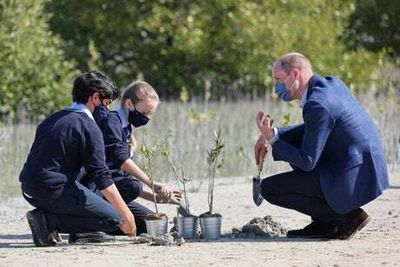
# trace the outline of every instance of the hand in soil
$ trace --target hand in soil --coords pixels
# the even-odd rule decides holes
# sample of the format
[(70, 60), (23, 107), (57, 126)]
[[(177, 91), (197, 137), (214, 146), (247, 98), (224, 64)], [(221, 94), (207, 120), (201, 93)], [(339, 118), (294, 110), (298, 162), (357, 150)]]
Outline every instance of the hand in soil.
[(127, 218), (122, 218), (120, 224), (121, 224), (120, 227), (122, 231), (126, 234), (130, 236), (136, 236), (136, 234), (137, 230), (135, 221), (133, 215), (131, 217)]

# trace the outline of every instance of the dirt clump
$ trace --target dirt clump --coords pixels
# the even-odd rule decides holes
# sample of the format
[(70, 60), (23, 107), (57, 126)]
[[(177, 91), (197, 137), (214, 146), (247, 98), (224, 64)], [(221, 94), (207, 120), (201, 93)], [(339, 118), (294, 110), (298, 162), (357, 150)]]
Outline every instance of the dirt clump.
[(154, 238), (150, 235), (144, 233), (137, 237), (135, 237), (133, 243), (136, 244), (148, 244), (152, 246), (180, 246), (184, 244), (185, 244), (185, 240), (177, 235), (177, 234), (173, 232), (171, 233), (167, 233), (163, 235)]
[(271, 216), (266, 216), (263, 218), (255, 218), (251, 220), (241, 228), (232, 228), (232, 233), (228, 234), (231, 238), (273, 238), (286, 236), (287, 230), (279, 223), (273, 220)]

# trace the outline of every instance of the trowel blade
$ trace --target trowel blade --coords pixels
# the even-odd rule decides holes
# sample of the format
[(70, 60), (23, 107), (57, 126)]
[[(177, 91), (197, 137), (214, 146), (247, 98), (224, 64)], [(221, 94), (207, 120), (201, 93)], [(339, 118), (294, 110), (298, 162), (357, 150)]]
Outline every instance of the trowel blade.
[(256, 176), (252, 178), (252, 184), (253, 200), (256, 205), (256, 206), (260, 206), (264, 199), (261, 194), (261, 180), (259, 176)]

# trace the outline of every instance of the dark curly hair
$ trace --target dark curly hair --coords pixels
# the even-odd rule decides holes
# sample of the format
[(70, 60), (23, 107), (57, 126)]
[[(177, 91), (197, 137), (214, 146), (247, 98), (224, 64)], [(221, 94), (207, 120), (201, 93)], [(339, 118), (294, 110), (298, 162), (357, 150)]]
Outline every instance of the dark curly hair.
[(84, 104), (88, 102), (89, 97), (98, 92), (101, 100), (106, 99), (110, 99), (115, 100), (119, 95), (119, 90), (114, 84), (112, 80), (100, 71), (91, 71), (82, 73), (74, 80), (72, 94), (74, 103), (75, 102)]

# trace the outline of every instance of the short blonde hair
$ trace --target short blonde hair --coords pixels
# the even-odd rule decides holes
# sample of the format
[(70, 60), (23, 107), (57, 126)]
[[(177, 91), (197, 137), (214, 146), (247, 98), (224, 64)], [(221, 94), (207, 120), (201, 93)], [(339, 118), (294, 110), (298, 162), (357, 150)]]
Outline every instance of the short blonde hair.
[(137, 104), (139, 102), (149, 98), (154, 100), (159, 101), (159, 97), (157, 93), (151, 85), (146, 82), (142, 81), (133, 81), (127, 88), (122, 97), (121, 101), (121, 105), (124, 106), (127, 99), (132, 99), (130, 100), (134, 103), (132, 104)]
[(309, 60), (303, 55), (300, 53), (293, 52), (283, 55), (280, 59), (276, 60), (273, 66), (274, 68), (278, 66), (287, 74), (288, 74), (295, 68), (305, 72), (309, 72), (312, 73), (312, 66)]

